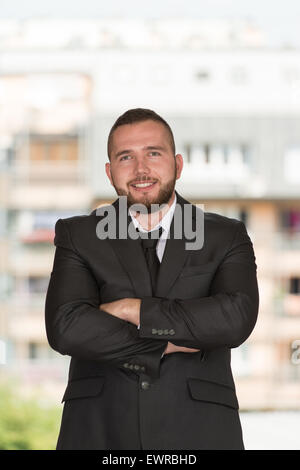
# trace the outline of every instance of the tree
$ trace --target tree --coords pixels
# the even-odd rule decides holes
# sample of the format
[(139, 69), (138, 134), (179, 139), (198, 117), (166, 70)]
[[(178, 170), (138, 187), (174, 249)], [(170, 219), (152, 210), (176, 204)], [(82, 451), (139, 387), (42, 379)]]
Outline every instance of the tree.
[(61, 411), (59, 407), (44, 405), (33, 396), (29, 398), (23, 398), (18, 390), (20, 390), (20, 384), (12, 382), (0, 382), (0, 449), (4, 450), (51, 450), (55, 448), (59, 430)]

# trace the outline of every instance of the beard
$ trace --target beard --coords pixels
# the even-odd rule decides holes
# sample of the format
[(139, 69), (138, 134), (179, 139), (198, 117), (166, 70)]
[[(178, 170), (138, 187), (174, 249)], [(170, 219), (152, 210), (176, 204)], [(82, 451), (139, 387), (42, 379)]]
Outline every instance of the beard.
[[(160, 187), (159, 192), (157, 196), (151, 196), (146, 193), (144, 195), (142, 192), (140, 197), (134, 197), (130, 192), (116, 186), (113, 180), (113, 185), (119, 197), (120, 196), (127, 196), (127, 205), (128, 209), (134, 204), (142, 204), (147, 208), (148, 213), (157, 211), (160, 208), (156, 207), (151, 207), (152, 204), (159, 205), (167, 204), (170, 200), (174, 191), (176, 180), (176, 176), (177, 172), (175, 167), (175, 172), (172, 178), (167, 182)], [(148, 178), (140, 179), (140, 182), (146, 182)]]

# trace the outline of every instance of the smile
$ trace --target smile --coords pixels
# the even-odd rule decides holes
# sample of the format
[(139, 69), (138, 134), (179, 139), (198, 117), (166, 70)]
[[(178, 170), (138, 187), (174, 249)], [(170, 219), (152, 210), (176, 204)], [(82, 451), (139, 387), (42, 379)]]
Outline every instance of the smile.
[(150, 189), (157, 183), (155, 182), (149, 182), (145, 183), (140, 183), (132, 184), (133, 187), (138, 190)]

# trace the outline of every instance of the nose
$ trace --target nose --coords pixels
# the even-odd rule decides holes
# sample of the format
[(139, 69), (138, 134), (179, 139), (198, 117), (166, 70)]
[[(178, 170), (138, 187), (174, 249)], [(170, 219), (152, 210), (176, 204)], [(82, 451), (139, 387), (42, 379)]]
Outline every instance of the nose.
[(142, 156), (138, 157), (137, 157), (135, 161), (135, 172), (138, 174), (147, 174), (150, 172), (150, 168), (148, 166), (147, 159)]

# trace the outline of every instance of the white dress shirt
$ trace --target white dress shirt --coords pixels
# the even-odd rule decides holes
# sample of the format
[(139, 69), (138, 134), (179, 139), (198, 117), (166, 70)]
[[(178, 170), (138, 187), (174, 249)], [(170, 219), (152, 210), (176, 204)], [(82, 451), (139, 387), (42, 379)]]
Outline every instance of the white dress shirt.
[[(170, 227), (175, 209), (177, 199), (176, 194), (174, 200), (172, 204), (166, 213), (160, 221), (155, 227), (150, 230), (152, 231), (158, 229), (162, 226), (163, 231), (157, 243), (156, 247), (156, 251), (158, 258), (161, 264), (163, 256)], [(139, 231), (144, 232), (150, 232), (143, 228), (135, 217), (129, 208), (129, 213), (132, 219), (134, 225)], [(137, 327), (138, 330), (140, 328), (140, 324)], [(160, 356), (163, 357), (164, 353)]]
[[(161, 263), (164, 252), (167, 239), (176, 204), (177, 199), (175, 194), (174, 200), (172, 204), (166, 213), (160, 221), (155, 227), (150, 230), (152, 231), (157, 229), (162, 226), (163, 231), (161, 236), (158, 241), (156, 247), (156, 252), (159, 260)], [(129, 212), (132, 219), (134, 225), (139, 231), (144, 232), (150, 232), (142, 227), (129, 208)]]

